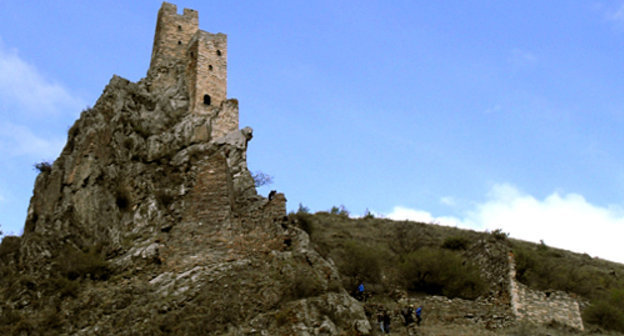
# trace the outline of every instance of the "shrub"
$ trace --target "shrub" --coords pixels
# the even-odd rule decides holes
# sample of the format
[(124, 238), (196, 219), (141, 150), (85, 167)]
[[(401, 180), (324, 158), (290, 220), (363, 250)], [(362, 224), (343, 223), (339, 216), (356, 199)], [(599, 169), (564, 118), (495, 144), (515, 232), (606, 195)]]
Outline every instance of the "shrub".
[(608, 300), (602, 300), (590, 305), (583, 313), (583, 319), (586, 323), (590, 323), (598, 325), (606, 329), (617, 331), (624, 332), (624, 311), (616, 304)]
[(370, 246), (359, 243), (352, 240), (344, 243), (344, 258), (340, 264), (340, 269), (341, 273), (354, 278), (370, 282), (377, 282), (380, 280), (381, 264), (381, 260), (383, 253), (380, 253), (379, 248), (373, 248)]
[(20, 237), (14, 236), (8, 236), (3, 238), (0, 244), (0, 260), (4, 261), (8, 261), (12, 258), (16, 259), (19, 252), (20, 244)]
[(423, 233), (418, 224), (407, 222), (396, 223), (391, 231), (392, 238), (392, 244), (389, 244), (390, 249), (399, 256), (403, 256), (417, 250), (426, 244)]
[(50, 162), (42, 161), (43, 162), (36, 163), (33, 165), (35, 169), (39, 171), (39, 172), (46, 173), (50, 172), (52, 168), (52, 164)]
[(103, 255), (98, 252), (96, 248), (92, 248), (86, 253), (80, 250), (75, 249), (71, 247), (66, 247), (58, 260), (58, 265), (63, 276), (70, 280), (83, 279), (88, 278), (94, 280), (105, 280), (109, 278), (111, 271)]
[(407, 255), (399, 267), (406, 286), (408, 290), (422, 292), (435, 295), (444, 295), (451, 298), (456, 297), (467, 299), (474, 299), (483, 294), (487, 287), (484, 281), (481, 279), (479, 269), (465, 260), (459, 255), (453, 252), (447, 250), (422, 248)]
[(298, 209), (296, 213), (297, 214), (308, 214), (310, 213), (310, 209), (302, 204), (303, 203), (299, 203)]
[(312, 215), (302, 212), (298, 212), (295, 214), (291, 214), (293, 217), (296, 225), (310, 235), (312, 235), (314, 230), (314, 226), (312, 218)]
[(76, 281), (72, 281), (66, 278), (58, 277), (59, 278), (51, 279), (52, 285), (56, 293), (62, 298), (69, 297), (76, 298), (78, 294), (80, 289), (79, 285)]
[(458, 250), (466, 250), (470, 243), (470, 240), (464, 237), (458, 236), (454, 236), (456, 237), (449, 237), (445, 239), (441, 247), (445, 249), (457, 251)]
[(344, 205), (340, 205), (339, 207), (335, 206), (333, 206), (330, 210), (330, 214), (344, 216), (344, 217), (348, 217), (349, 216), (349, 212), (345, 207)]
[(295, 271), (296, 272), (292, 283), (292, 290), (293, 298), (296, 299), (305, 298), (319, 295), (322, 291), (322, 285), (319, 281), (314, 275), (300, 269)]
[(367, 208), (365, 211), (365, 213), (363, 217), (365, 219), (374, 219), (375, 217), (373, 213)]
[(539, 247), (535, 249), (517, 247), (513, 248), (516, 262), (516, 279), (530, 287), (542, 290), (552, 289), (572, 292), (589, 298), (596, 297), (600, 294), (597, 289), (603, 286), (607, 280), (601, 275), (592, 270), (590, 266), (566, 263), (553, 257), (553, 253), (559, 253), (551, 248), (544, 249)]
[(497, 229), (493, 231), (492, 231), (490, 235), (492, 238), (492, 239), (500, 241), (506, 241), (508, 238), (509, 234), (502, 231), (502, 229)]

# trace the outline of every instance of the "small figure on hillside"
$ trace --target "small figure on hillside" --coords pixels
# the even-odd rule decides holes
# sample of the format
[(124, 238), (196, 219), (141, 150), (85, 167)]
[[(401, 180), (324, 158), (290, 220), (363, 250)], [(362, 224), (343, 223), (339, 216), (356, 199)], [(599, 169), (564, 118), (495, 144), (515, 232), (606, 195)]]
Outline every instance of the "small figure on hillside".
[(386, 334), (390, 333), (390, 317), (387, 311), (385, 310), (384, 310), (382, 318), (383, 320), (383, 330)]
[(404, 321), (406, 327), (409, 327), (410, 324), (414, 322), (414, 320), (413, 316), (414, 310), (412, 306), (408, 306), (407, 308), (402, 310), (401, 313), (403, 315)]
[(364, 295), (365, 288), (363, 282), (359, 282), (359, 284), (356, 290), (356, 293), (355, 298), (360, 301), (363, 301), (365, 298), (365, 293)]
[(385, 332), (383, 318), (383, 313), (382, 311), (378, 311), (377, 316), (377, 321), (380, 327), (381, 332), (383, 333)]
[(420, 326), (421, 320), (422, 306), (419, 306), (416, 310), (416, 316), (417, 320), (416, 323), (419, 327)]

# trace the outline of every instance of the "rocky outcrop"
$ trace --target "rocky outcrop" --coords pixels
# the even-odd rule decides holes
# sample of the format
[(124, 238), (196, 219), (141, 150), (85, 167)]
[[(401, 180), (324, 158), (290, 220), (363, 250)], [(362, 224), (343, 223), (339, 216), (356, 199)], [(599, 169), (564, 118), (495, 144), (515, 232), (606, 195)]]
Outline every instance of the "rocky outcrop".
[(69, 131), (67, 143), (60, 157), (37, 177), (24, 231), (11, 258), (13, 270), (31, 279), (29, 283), (15, 283), (20, 293), (4, 289), (0, 292), (2, 311), (29, 320), (31, 332), (46, 321), (55, 320), (53, 330), (61, 334), (94, 335), (124, 334), (151, 335), (162, 333), (187, 334), (272, 335), (332, 335), (350, 332), (366, 334), (371, 330), (361, 304), (350, 297), (342, 287), (335, 267), (311, 248), (307, 234), (294, 226), (286, 216), (284, 194), (277, 194), (269, 200), (257, 194), (246, 163), (246, 148), (253, 135), (250, 127), (222, 134), (212, 131), (218, 109), (229, 109), (236, 100), (226, 100), (211, 114), (188, 113), (189, 101), (182, 64), (171, 64), (166, 73), (176, 85), (156, 86), (151, 75), (136, 84), (114, 76), (94, 107), (84, 111)]

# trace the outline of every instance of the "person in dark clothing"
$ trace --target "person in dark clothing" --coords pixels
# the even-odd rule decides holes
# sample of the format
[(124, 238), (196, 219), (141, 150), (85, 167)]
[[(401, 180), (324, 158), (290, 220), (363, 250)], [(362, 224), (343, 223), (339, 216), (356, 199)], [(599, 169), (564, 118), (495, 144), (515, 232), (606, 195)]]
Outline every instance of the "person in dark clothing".
[(414, 311), (412, 306), (408, 306), (407, 308), (401, 311), (402, 316), (403, 315), (405, 326), (407, 327), (412, 323), (414, 322), (413, 315), (413, 313)]
[(421, 316), (422, 310), (422, 306), (419, 306), (416, 310), (416, 319), (417, 319), (416, 323), (419, 327), (422, 319)]
[(383, 314), (382, 318), (383, 320), (383, 325), (385, 333), (388, 334), (390, 331), (390, 317), (387, 311), (384, 311)]
[(377, 314), (377, 321), (380, 327), (382, 333), (384, 333), (385, 332), (383, 318), (383, 314), (380, 310)]

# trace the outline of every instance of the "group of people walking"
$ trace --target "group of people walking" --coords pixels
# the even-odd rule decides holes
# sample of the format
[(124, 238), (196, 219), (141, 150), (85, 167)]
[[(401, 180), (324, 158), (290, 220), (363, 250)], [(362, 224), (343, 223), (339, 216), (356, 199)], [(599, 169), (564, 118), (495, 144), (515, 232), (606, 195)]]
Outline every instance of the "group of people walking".
[[(416, 325), (419, 326), (422, 320), (421, 316), (422, 312), (422, 305), (414, 309), (414, 305), (410, 305), (405, 308), (400, 312), (403, 318), (405, 328), (409, 328), (412, 323), (416, 322)], [(390, 331), (390, 323), (391, 319), (387, 309), (383, 309), (377, 313), (377, 321), (379, 324), (382, 333), (388, 334)], [(415, 316), (416, 320), (413, 320)]]
[[(422, 306), (415, 307), (415, 305), (409, 305), (400, 311), (401, 315), (402, 315), (405, 327), (408, 328), (415, 322), (419, 327), (422, 320), (421, 316), (422, 312)], [(377, 312), (377, 321), (380, 327), (382, 333), (390, 334), (390, 326), (391, 318), (389, 314), (387, 309), (383, 308)], [(365, 292), (364, 284), (360, 281), (358, 281), (359, 284), (354, 292), (354, 296), (357, 300), (362, 301), (366, 301), (367, 295)], [(414, 317), (417, 319), (415, 321)]]

